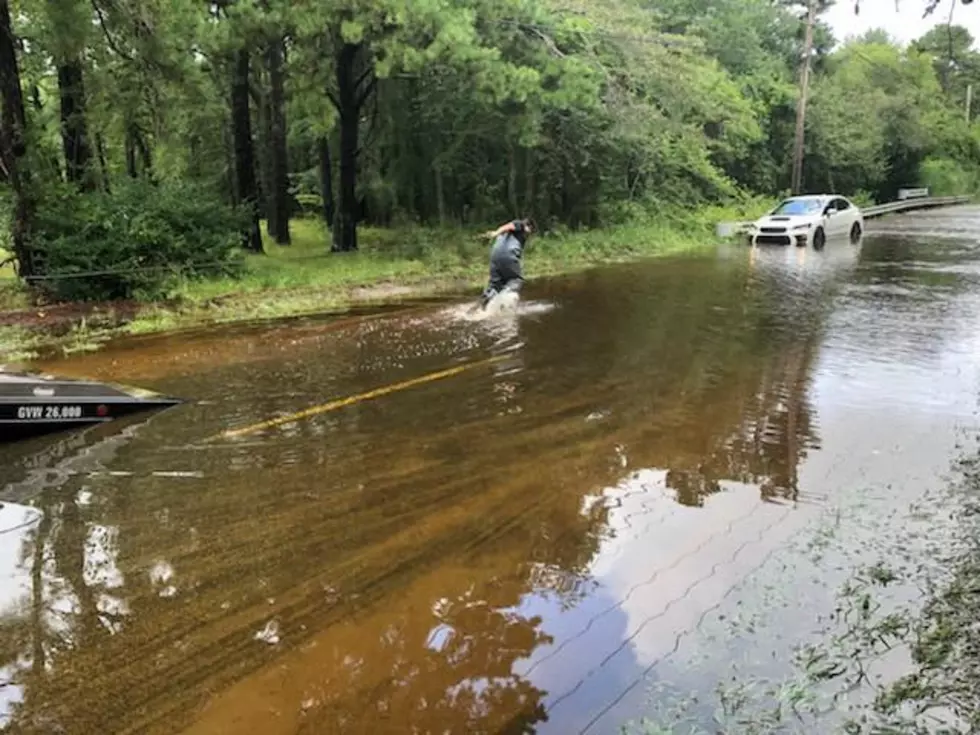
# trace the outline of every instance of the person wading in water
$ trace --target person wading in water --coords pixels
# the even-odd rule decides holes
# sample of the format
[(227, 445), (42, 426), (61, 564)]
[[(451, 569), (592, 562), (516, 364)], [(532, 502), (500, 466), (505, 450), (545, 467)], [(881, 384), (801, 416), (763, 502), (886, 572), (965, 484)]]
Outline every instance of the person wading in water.
[(518, 293), (523, 286), (522, 261), (523, 251), (528, 238), (536, 229), (534, 222), (529, 217), (508, 222), (495, 230), (483, 234), (486, 237), (495, 239), (490, 255), (489, 274), (489, 282), (481, 297), (480, 307), (484, 309), (494, 297), (506, 290)]

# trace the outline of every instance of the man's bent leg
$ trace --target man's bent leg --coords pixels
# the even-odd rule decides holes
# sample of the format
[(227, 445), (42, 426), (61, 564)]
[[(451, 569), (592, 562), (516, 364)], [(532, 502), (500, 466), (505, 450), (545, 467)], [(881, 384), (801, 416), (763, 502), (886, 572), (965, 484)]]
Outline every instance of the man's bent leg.
[(491, 264), (491, 275), (497, 279), (495, 285), (497, 291), (507, 290), (515, 292), (520, 292), (524, 282), (522, 270), (522, 264), (519, 258), (509, 253), (494, 260)]
[(491, 284), (487, 286), (481, 295), (481, 307), (485, 308), (492, 298), (498, 294), (500, 291)]
[(481, 306), (485, 308), (490, 301), (493, 298), (504, 289), (508, 279), (505, 271), (507, 270), (498, 258), (492, 258), (490, 264), (490, 275), (488, 284), (481, 297)]

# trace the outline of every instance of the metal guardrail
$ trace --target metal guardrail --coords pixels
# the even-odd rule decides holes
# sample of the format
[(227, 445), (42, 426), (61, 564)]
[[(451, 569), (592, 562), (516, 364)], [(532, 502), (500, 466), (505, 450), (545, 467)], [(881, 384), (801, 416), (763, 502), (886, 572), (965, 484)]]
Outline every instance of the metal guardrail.
[[(877, 205), (861, 208), (861, 212), (864, 219), (872, 219), (890, 214), (968, 203), (973, 197), (965, 195), (959, 196), (935, 197), (913, 197)], [(740, 222), (721, 222), (716, 225), (716, 235), (720, 237), (728, 237), (746, 232), (751, 225), (753, 221), (742, 221)]]
[(967, 203), (971, 200), (971, 196), (951, 196), (947, 197), (934, 197), (912, 198), (868, 207), (861, 210), (863, 218), (869, 219), (893, 213), (923, 209)]

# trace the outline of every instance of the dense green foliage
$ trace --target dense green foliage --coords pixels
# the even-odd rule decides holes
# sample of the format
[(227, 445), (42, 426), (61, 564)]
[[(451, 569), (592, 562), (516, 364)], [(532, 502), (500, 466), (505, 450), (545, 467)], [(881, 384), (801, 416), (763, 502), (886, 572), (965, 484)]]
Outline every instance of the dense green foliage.
[(121, 185), (110, 194), (98, 191), (84, 195), (65, 186), (49, 188), (40, 204), (36, 230), (38, 258), (46, 275), (37, 277), (36, 286), (56, 298), (73, 300), (104, 299), (155, 298), (165, 294), (173, 282), (209, 277), (241, 274), (245, 259), (240, 247), (241, 218), (202, 188), (182, 182), (164, 182), (157, 186), (138, 181)]
[[(3, 176), (21, 206), (8, 208), (21, 275), (163, 263), (189, 273), (205, 260), (225, 260), (239, 245), (260, 252), (260, 217), (277, 243), (290, 243), (289, 218), (320, 215), (330, 225), (323, 249), (355, 250), (357, 225), (485, 225), (528, 212), (546, 226), (595, 227), (649, 219), (662, 211), (784, 193), (789, 185), (805, 7), (785, 0), (604, 0), (601, 4), (576, 0), (378, 0), (372, 3), (301, 0), (18, 0), (9, 6), (23, 107), (23, 145), (18, 147), (17, 99), (3, 76)], [(929, 185), (939, 193), (972, 190), (980, 180), (980, 129), (966, 110), (969, 87), (980, 82), (980, 59), (965, 28), (939, 26), (905, 49), (878, 33), (838, 46), (825, 24), (817, 21), (803, 188), (886, 200), (902, 186)], [(88, 290), (58, 286), (60, 295), (76, 297), (160, 292), (165, 282), (148, 276), (143, 282), (104, 281)], [(219, 231), (238, 221), (238, 210), (250, 220), (233, 239)], [(70, 207), (58, 192), (65, 181), (76, 191)], [(146, 221), (119, 225), (143, 207)]]

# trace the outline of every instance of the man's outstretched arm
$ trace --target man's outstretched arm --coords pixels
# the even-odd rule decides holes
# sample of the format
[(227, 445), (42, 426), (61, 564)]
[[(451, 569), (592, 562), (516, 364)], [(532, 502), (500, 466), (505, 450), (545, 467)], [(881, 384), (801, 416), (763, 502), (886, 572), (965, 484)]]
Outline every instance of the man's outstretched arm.
[(484, 236), (492, 239), (498, 237), (503, 234), (509, 232), (513, 232), (516, 228), (514, 220), (502, 225), (495, 230), (485, 232)]

